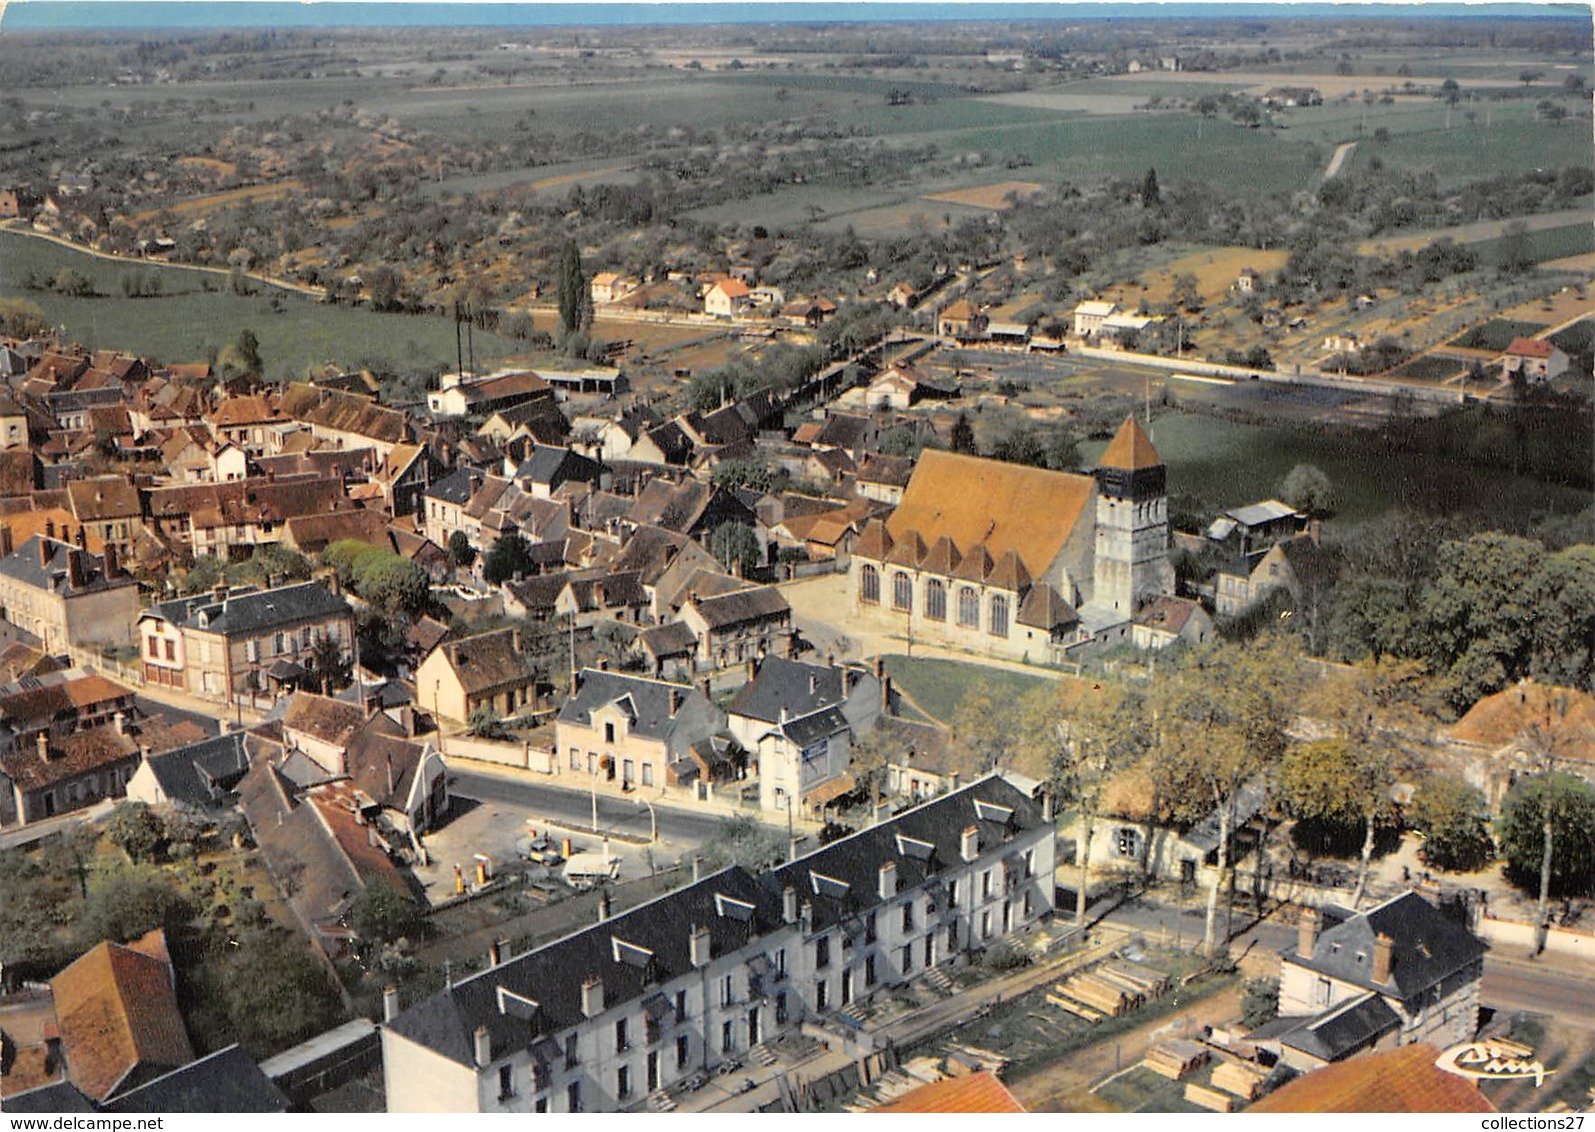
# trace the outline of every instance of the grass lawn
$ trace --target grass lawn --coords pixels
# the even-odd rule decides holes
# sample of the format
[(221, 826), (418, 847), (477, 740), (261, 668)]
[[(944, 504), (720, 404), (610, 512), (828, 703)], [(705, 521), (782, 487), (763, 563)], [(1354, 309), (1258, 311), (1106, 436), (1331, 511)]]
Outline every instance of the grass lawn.
[(1398, 367), (1393, 371), (1393, 375), (1403, 380), (1427, 382), (1441, 382), (1458, 374), (1467, 368), (1467, 363), (1458, 359), (1433, 356), (1426, 356), (1417, 358)]
[[(1153, 418), (1153, 441), (1167, 464), (1170, 492), (1194, 494), (1212, 508), (1233, 507), (1271, 497), (1292, 467), (1299, 463), (1314, 463), (1330, 477), (1338, 498), (1337, 512), (1325, 533), (1342, 540), (1352, 536), (1352, 529), (1402, 506), (1421, 512), (1463, 516), (1527, 516), (1538, 512), (1575, 513), (1588, 505), (1587, 493), (1524, 476), (1514, 476), (1461, 461), (1445, 461), (1412, 451), (1390, 451), (1376, 434), (1360, 429), (1293, 428), (1242, 423), (1173, 410)], [(1082, 459), (1092, 463), (1107, 445), (1101, 441), (1082, 444)]]
[[(245, 327), (256, 332), (269, 378), (301, 377), (308, 366), (329, 363), (348, 368), (360, 366), (406, 370), (455, 365), (454, 323), (436, 316), (387, 314), (340, 305), (325, 305), (309, 297), (257, 285), (257, 294), (245, 296), (230, 293), (226, 276), (159, 264), (130, 264), (107, 260), (15, 233), (0, 233), (0, 296), (22, 298), (37, 304), (53, 324), (65, 326), (68, 337), (92, 348), (114, 348), (169, 362), (196, 361), (232, 342)], [(68, 267), (92, 280), (97, 297), (72, 298), (47, 291), (24, 290), (20, 281), (30, 272), (47, 278)], [(504, 358), (516, 348), (509, 340), (477, 331), (474, 346), (479, 363)], [(131, 299), (122, 296), (122, 278), (154, 274), (162, 279), (162, 296)]]
[(944, 723), (950, 722), (974, 687), (983, 682), (989, 685), (1000, 699), (1006, 702), (1014, 702), (1048, 682), (1047, 677), (1025, 675), (1014, 671), (943, 659), (887, 655), (885, 659), (886, 668), (898, 688), (912, 698), (922, 710)]
[[(1526, 244), (1526, 258), (1533, 263), (1540, 263), (1595, 251), (1595, 228), (1587, 222), (1529, 232), (1522, 237)], [(1513, 237), (1502, 237), (1471, 244), (1482, 264), (1500, 266), (1507, 251), (1508, 242)]]
[(1443, 183), (1452, 183), (1476, 178), (1485, 170), (1532, 170), (1536, 168), (1557, 169), (1573, 165), (1589, 166), (1595, 159), (1588, 128), (1576, 121), (1562, 126), (1532, 120), (1532, 107), (1527, 115), (1497, 108), (1491, 112), (1491, 125), (1484, 125), (1484, 110), (1475, 108), (1478, 118), (1472, 123), (1462, 123), (1460, 109), (1453, 116), (1453, 130), (1441, 127), (1402, 132), (1400, 123), (1392, 124), (1389, 142), (1381, 145), (1370, 140), (1375, 127), (1371, 114), (1368, 129), (1369, 140), (1359, 145), (1352, 159), (1355, 165), (1377, 156), (1388, 166), (1433, 168)]

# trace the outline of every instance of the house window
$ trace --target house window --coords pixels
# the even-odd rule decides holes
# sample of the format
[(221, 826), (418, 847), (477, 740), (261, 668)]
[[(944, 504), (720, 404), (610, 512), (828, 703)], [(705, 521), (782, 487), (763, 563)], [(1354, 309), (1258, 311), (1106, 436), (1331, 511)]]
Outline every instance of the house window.
[(913, 930), (914, 926), (914, 913), (912, 901), (906, 903), (902, 906), (901, 925), (903, 932), (909, 932)]
[(995, 636), (1004, 637), (1008, 636), (1009, 620), (1009, 603), (1006, 597), (998, 595), (991, 599), (989, 630), (990, 634)]
[(775, 1020), (777, 1025), (782, 1025), (788, 1022), (788, 1004), (787, 993), (783, 990), (777, 994), (775, 1001)]
[(721, 985), (721, 994), (720, 999), (722, 1006), (730, 1006), (734, 1001), (734, 986), (733, 975), (728, 973), (722, 978)]
[(904, 945), (901, 949), (900, 957), (901, 959), (901, 971), (904, 976), (909, 975), (913, 968), (913, 953), (911, 945)]
[(148, 656), (152, 659), (159, 659), (159, 643), (156, 637), (150, 636), (147, 641)]
[(307, 649), (311, 647), (312, 641), (312, 629), (308, 626), (304, 626), (300, 632), (300, 649)]
[(547, 1096), (538, 1096), (534, 1103), (534, 1111), (538, 1113), (545, 1113), (549, 1111), (549, 1101)]
[(1323, 1006), (1330, 1005), (1332, 1000), (1332, 981), (1327, 978), (1320, 978), (1317, 982), (1317, 1004)]
[(721, 1026), (721, 1049), (723, 1053), (732, 1053), (735, 1047), (734, 1020), (724, 1020)]
[(819, 970), (828, 967), (830, 960), (830, 936), (823, 935), (815, 940), (815, 969)]
[(631, 1093), (631, 1086), (629, 1066), (621, 1065), (616, 1069), (617, 1095), (618, 1099), (627, 1099)]
[(653, 764), (650, 762), (644, 762), (641, 767), (641, 784), (644, 786), (650, 786), (654, 785)]
[(989, 938), (991, 934), (991, 914), (989, 910), (981, 912), (980, 929), (981, 939)]
[(630, 1048), (627, 1024), (627, 1019), (623, 1017), (616, 1020), (615, 1025), (615, 1047), (617, 1052), (623, 1052)]
[(615, 741), (615, 727), (613, 722), (605, 722), (604, 727), (605, 743), (612, 745)]
[(623, 784), (629, 785), (633, 783), (635, 775), (635, 769), (634, 760), (628, 758), (623, 760), (622, 769), (622, 780)]
[(287, 652), (285, 635), (279, 632), (274, 635), (274, 653), (280, 655)]
[(498, 1067), (499, 1091), (498, 1098), (500, 1103), (514, 1095), (512, 1084), (512, 1066), (507, 1064)]
[(978, 628), (979, 622), (979, 598), (976, 590), (970, 587), (961, 587), (958, 596), (958, 623), (959, 627)]
[(939, 580), (933, 578), (927, 581), (926, 590), (925, 617), (930, 620), (945, 621), (946, 617), (946, 590), (944, 584)]
[(866, 988), (875, 986), (876, 980), (876, 957), (874, 953), (870, 953), (865, 957), (864, 974), (865, 984)]
[(947, 940), (946, 947), (949, 952), (955, 951), (958, 946), (958, 933), (957, 922), (955, 921), (949, 924), (947, 931)]
[(981, 873), (981, 891), (982, 899), (990, 899), (992, 892), (992, 870), (988, 869)]
[(817, 1011), (825, 1011), (828, 1007), (828, 980), (823, 977), (816, 980), (815, 987), (815, 1002)]
[(877, 937), (877, 913), (872, 910), (869, 914), (865, 922), (865, 943), (870, 944), (875, 942)]
[(685, 1068), (688, 1062), (690, 1054), (690, 1040), (688, 1035), (683, 1034), (676, 1037), (676, 1066), (678, 1070)]
[(893, 581), (893, 608), (902, 611), (911, 611), (913, 604), (913, 587), (912, 582), (908, 574), (900, 571), (894, 574)]
[(865, 603), (878, 604), (880, 599), (880, 591), (879, 574), (875, 567), (868, 565), (863, 565), (860, 571), (860, 600)]
[(570, 1082), (567, 1088), (567, 1111), (574, 1113), (578, 1113), (582, 1111), (580, 1080)]
[(1138, 831), (1127, 827), (1120, 827), (1115, 833), (1115, 853), (1122, 858), (1136, 858), (1139, 839)]
[(924, 937), (923, 944), (923, 965), (928, 968), (934, 965), (935, 947), (934, 934), (928, 934)]
[(570, 769), (579, 771), (584, 768), (580, 755), (580, 749), (572, 746), (569, 750), (569, 755)]

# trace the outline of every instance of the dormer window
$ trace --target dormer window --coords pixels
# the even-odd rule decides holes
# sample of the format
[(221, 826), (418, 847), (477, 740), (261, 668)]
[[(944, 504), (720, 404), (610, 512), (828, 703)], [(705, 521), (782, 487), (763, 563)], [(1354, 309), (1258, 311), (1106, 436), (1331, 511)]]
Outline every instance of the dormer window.
[(615, 724), (612, 722), (604, 722), (604, 740), (606, 744), (614, 744), (615, 740)]

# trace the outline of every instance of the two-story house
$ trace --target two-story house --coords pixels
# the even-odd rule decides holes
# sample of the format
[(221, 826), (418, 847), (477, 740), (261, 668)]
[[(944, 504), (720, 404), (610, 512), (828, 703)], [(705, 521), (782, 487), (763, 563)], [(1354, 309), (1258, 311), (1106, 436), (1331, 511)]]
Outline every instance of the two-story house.
[(724, 669), (757, 658), (789, 655), (793, 644), (792, 611), (784, 596), (773, 586), (759, 586), (710, 597), (691, 597), (680, 610), (679, 620), (690, 628), (697, 639), (697, 663), (700, 669)]
[(431, 651), (416, 670), (416, 703), (423, 709), (457, 722), (467, 722), (482, 709), (501, 719), (532, 710), (537, 697), (537, 671), (521, 648), (520, 633), (518, 629), (504, 629), (461, 639), (444, 641)]
[(121, 570), (114, 543), (107, 543), (103, 557), (53, 537), (53, 533), (32, 537), (13, 549), (10, 527), (0, 525), (0, 617), (37, 637), (48, 651), (108, 644), (126, 644), (139, 613), (139, 584)]
[(577, 675), (575, 689), (555, 717), (555, 745), (570, 772), (618, 778), (626, 785), (650, 788), (666, 786), (671, 766), (692, 761), (692, 747), (724, 731), (727, 717), (699, 688), (619, 673), (585, 669)]

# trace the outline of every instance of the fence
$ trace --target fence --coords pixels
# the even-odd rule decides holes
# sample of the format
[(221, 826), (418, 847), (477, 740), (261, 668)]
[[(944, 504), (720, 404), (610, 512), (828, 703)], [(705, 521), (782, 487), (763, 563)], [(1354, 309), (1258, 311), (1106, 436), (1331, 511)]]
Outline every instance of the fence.
[(555, 774), (554, 752), (523, 742), (490, 740), (459, 735), (440, 736), (439, 747), (445, 758), (464, 758), (518, 768), (545, 774)]
[[(1488, 942), (1499, 947), (1520, 948), (1527, 952), (1534, 948), (1535, 929), (1532, 923), (1502, 920), (1485, 915), (1478, 918), (1476, 932)], [(1547, 933), (1546, 949), (1548, 953), (1581, 959), (1591, 970), (1595, 970), (1595, 935), (1569, 928), (1551, 927)]]

